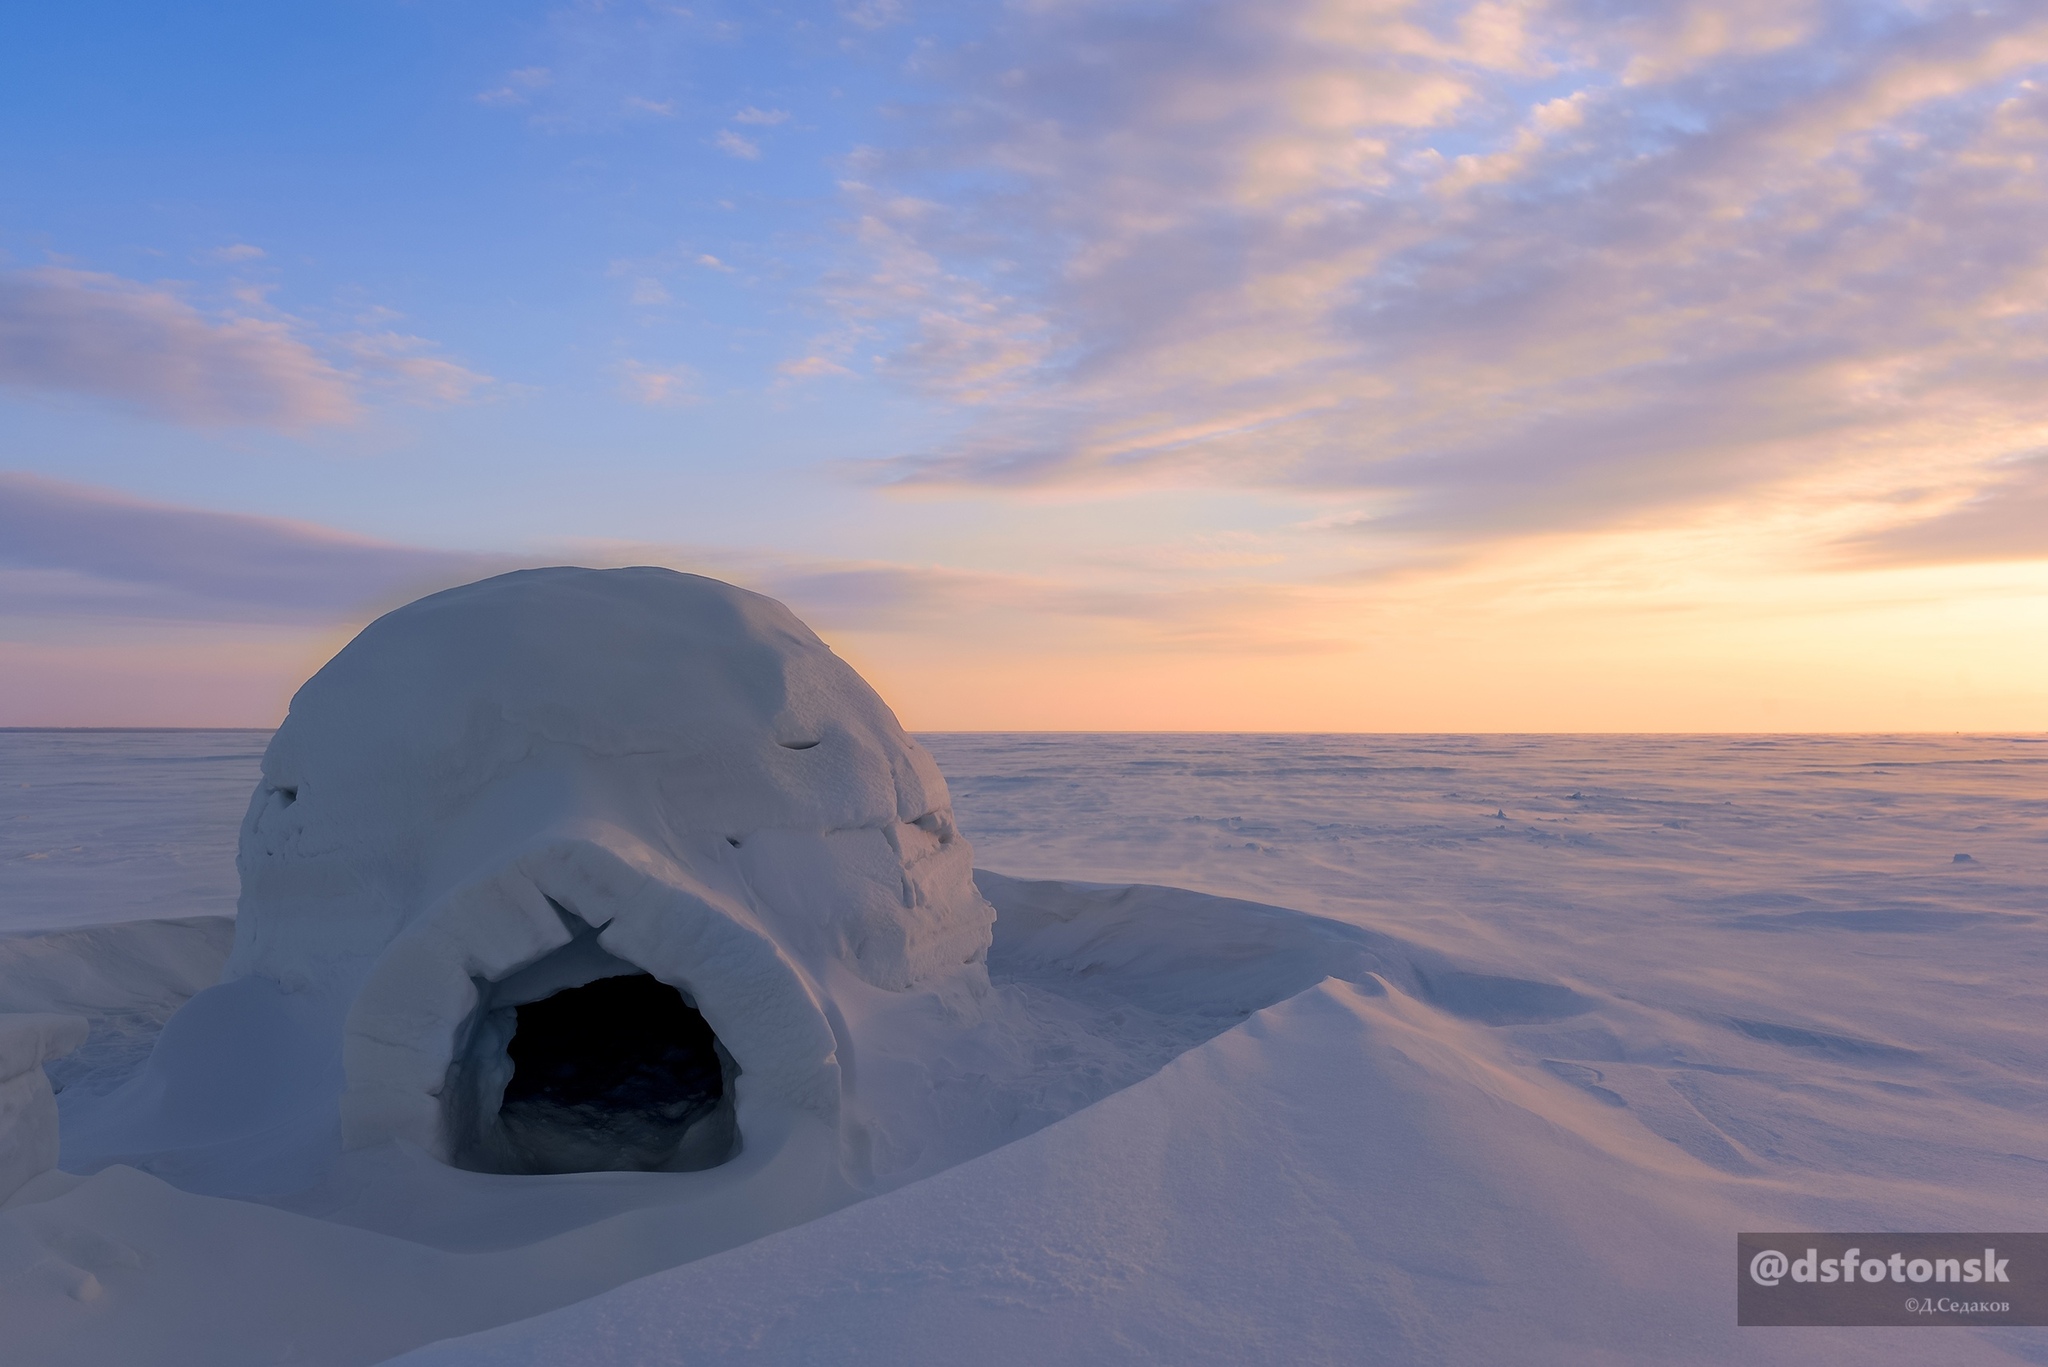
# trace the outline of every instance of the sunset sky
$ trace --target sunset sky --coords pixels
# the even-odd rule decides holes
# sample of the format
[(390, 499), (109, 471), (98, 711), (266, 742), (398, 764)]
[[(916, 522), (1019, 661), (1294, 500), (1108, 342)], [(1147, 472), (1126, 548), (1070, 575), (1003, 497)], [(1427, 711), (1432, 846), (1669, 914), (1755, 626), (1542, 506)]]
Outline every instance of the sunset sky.
[(1545, 730), (2048, 730), (2048, 9), (2037, 0), (1374, 3), (1332, 0), (547, 4), (438, 0), (160, 5), (83, 1), (8, 8), (0, 49), (0, 725), (272, 724), (298, 683), (375, 613), (426, 591), (522, 565), (658, 563), (717, 575), (783, 598), (871, 679), (912, 729)]

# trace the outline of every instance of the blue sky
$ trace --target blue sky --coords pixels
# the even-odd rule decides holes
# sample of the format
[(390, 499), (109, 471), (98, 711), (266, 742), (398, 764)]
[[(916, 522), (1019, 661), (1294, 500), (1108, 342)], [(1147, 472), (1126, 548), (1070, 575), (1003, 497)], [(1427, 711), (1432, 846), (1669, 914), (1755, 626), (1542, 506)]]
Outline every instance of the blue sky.
[[(43, 403), (10, 415), (45, 452), (34, 467), (178, 500), (290, 515), (315, 506), (343, 525), (429, 541), (520, 543), (543, 531), (673, 539), (677, 510), (634, 508), (646, 483), (711, 505), (724, 484), (813, 463), (827, 441), (843, 459), (883, 455), (943, 423), (916, 403), (854, 385), (777, 392), (777, 369), (820, 323), (799, 293), (829, 253), (835, 179), (830, 162), (880, 122), (873, 59), (796, 18), (756, 25), (669, 13), (555, 12), (541, 6), (376, 5), (58, 8), (16, 21), (8, 79), (8, 182), (35, 192), (11, 198), (6, 244), (17, 264), (52, 260), (133, 282), (165, 281), (203, 316), (281, 317), (348, 381), (277, 375), (277, 394), (168, 412), (161, 400)], [(696, 526), (728, 524), (707, 507)], [(182, 433), (151, 420), (188, 418)]]
[(520, 563), (653, 561), (722, 575), (787, 598), (923, 725), (1688, 729), (2039, 726), (2048, 503), (2048, 21), (2037, 5), (1733, 0), (1330, 0), (922, 5), (415, 4), (17, 6), (0, 25), (0, 501), (0, 722), (267, 721), (333, 642), (407, 594)]

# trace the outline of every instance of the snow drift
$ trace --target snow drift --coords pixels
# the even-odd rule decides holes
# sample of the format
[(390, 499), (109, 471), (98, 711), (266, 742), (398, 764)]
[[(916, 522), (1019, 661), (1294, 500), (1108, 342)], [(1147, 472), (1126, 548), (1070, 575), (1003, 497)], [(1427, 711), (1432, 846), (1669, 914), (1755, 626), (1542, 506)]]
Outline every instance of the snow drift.
[(0, 1203), (5, 1201), (31, 1180), (55, 1168), (59, 1154), (59, 1115), (50, 1083), (41, 1065), (74, 1050), (85, 1038), (88, 1021), (75, 1015), (0, 1012)]

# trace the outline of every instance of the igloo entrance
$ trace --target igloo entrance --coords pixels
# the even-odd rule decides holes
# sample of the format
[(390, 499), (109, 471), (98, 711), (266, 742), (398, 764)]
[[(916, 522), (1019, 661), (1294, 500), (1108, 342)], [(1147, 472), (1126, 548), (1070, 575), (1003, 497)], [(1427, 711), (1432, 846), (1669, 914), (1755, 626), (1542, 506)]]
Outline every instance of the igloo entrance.
[(556, 907), (577, 932), (569, 944), (497, 983), (477, 982), (478, 999), (443, 1091), (455, 1167), (495, 1173), (546, 1174), (599, 1171), (694, 1171), (723, 1164), (739, 1150), (733, 1086), (740, 1069), (687, 994), (604, 950), (593, 929)]

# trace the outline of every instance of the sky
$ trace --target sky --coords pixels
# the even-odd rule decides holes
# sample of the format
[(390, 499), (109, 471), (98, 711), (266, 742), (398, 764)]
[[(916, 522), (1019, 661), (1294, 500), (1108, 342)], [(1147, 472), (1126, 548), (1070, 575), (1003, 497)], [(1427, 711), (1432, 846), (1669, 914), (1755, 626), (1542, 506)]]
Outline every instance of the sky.
[(785, 4), (369, 0), (159, 5), (80, 0), (0, 16), (0, 725), (273, 725), (300, 682), (369, 619), (424, 592), (529, 564), (658, 564), (725, 578), (783, 599), (875, 684), (912, 729), (1487, 731), (2048, 730), (2048, 11), (2036, 0), (1480, 0), (1050, 0)]

